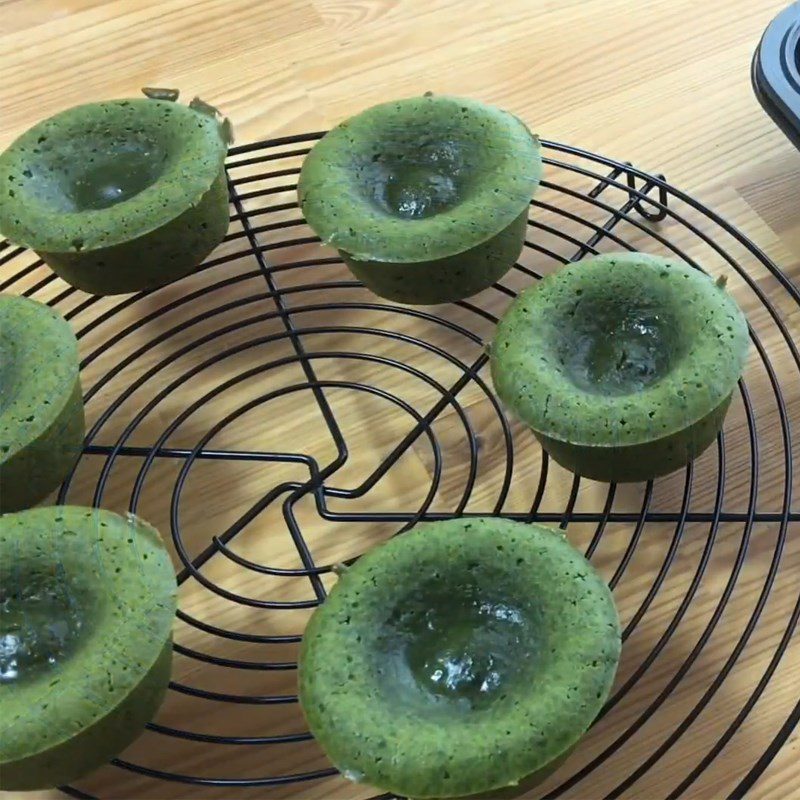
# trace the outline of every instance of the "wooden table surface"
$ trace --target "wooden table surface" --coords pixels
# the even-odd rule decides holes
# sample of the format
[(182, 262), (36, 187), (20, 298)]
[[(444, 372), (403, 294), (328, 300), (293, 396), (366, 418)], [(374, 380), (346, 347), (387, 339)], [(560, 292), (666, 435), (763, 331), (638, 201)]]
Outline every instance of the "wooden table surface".
[[(773, 0), (277, 0), (0, 0), (0, 147), (39, 119), (75, 103), (135, 94), (142, 85), (177, 87), (221, 107), (234, 120), (238, 143), (322, 129), (375, 102), (430, 90), (472, 96), (510, 109), (548, 140), (569, 143), (660, 173), (736, 225), (797, 283), (800, 278), (800, 156), (759, 108), (750, 86), (750, 59), (762, 31), (784, 3)], [(788, 477), (785, 434), (766, 358), (781, 388), (786, 422), (800, 438), (800, 370), (765, 303), (774, 306), (790, 337), (800, 340), (800, 308), (753, 253), (697, 210), (671, 197), (671, 207), (723, 246), (754, 283), (750, 286), (721, 255), (671, 218), (654, 226), (623, 221), (614, 231), (633, 246), (664, 252), (648, 230), (662, 235), (715, 274), (725, 272), (764, 349), (750, 354), (746, 398), (736, 397), (725, 431), (723, 522), (711, 522), (721, 466), (716, 448), (697, 463), (691, 478), (690, 520), (678, 538), (671, 517), (637, 528), (632, 522), (642, 505), (668, 515), (680, 509), (687, 477), (682, 473), (657, 481), (649, 497), (642, 486), (621, 487), (593, 562), (613, 582), (624, 625), (630, 624), (617, 684), (624, 692), (559, 772), (529, 797), (543, 797), (598, 757), (600, 765), (561, 795), (573, 799), (682, 797), (709, 800), (733, 793), (787, 723), (800, 691), (800, 644), (782, 642), (800, 588), (800, 521), (784, 521), (788, 487), (800, 495), (798, 477)], [(188, 453), (219, 419), (254, 403), (203, 446), (212, 450), (306, 454), (325, 466), (337, 451), (320, 413), (237, 220), (215, 266), (151, 295), (90, 301), (37, 268), (8, 288), (57, 303), (81, 334), (84, 388), (96, 452), (82, 458), (66, 499), (89, 504), (101, 476), (103, 506), (127, 509), (140, 467), (146, 465), (136, 510), (169, 533), (172, 488)], [(336, 264), (279, 270), (274, 276), (298, 327), (361, 326), (417, 338), (441, 347), (437, 353), (403, 339), (352, 331), (302, 336), (320, 381), (341, 382), (324, 390), (349, 454), (327, 486), (357, 488), (417, 423), (388, 394), (425, 414), (441, 396), (424, 376), (451, 386), (491, 332), (491, 322), (466, 308), (436, 308), (431, 313), (476, 332), (476, 342), (428, 318), (393, 312), (362, 290), (309, 287), (348, 277)], [(408, 512), (421, 506), (436, 471), (434, 451), (425, 433), (363, 496), (327, 500), (346, 520), (323, 519), (307, 495), (287, 511), (284, 492), (230, 542), (235, 555), (272, 567), (301, 568), (289, 525), (301, 530), (316, 564), (327, 565), (386, 538), (400, 524), (357, 521), (367, 511)], [(188, 556), (193, 558), (275, 486), (308, 484), (308, 461), (193, 460), (174, 508)], [(199, 777), (261, 778), (326, 769), (327, 763), (313, 742), (229, 745), (171, 737), (150, 731), (125, 752), (127, 762)], [(108, 766), (77, 785), (101, 798), (366, 798), (375, 793), (337, 777), (251, 788), (190, 786)], [(171, 691), (157, 723), (204, 736), (271, 736), (305, 731), (297, 705), (229, 704)], [(299, 635), (308, 613), (238, 605), (190, 578), (181, 587), (181, 609), (203, 624), (256, 635)], [(183, 651), (175, 656), (175, 681), (195, 689), (239, 695), (293, 695), (295, 671), (219, 667)], [(457, 395), (461, 411), (481, 435), (480, 466), (467, 510), (492, 510), (505, 469), (502, 429), (487, 394), (473, 381)], [(457, 507), (465, 482), (467, 439), (459, 410), (450, 402), (431, 425), (442, 460), (441, 480), (430, 508), (444, 513)], [(306, 578), (264, 575), (215, 554), (202, 573), (213, 587), (269, 601), (313, 598)], [(294, 662), (297, 644), (266, 644), (222, 638), (181, 620), (174, 631), (178, 645), (216, 657), (258, 663)], [(749, 793), (753, 799), (800, 797), (800, 740), (794, 732)], [(505, 510), (526, 510), (536, 490), (542, 457), (531, 436), (512, 425), (516, 462)], [(531, 228), (531, 241), (567, 259), (592, 230), (544, 209), (534, 215), (557, 233)], [(258, 226), (296, 217), (296, 210), (264, 212), (266, 205), (292, 201), (286, 177), (253, 180), (246, 209)], [(256, 233), (271, 266), (320, 259), (317, 244), (275, 246), (281, 239), (309, 232), (266, 230)], [(559, 517), (571, 492), (571, 476), (551, 466), (540, 510)], [(582, 480), (574, 511), (598, 511), (608, 487)], [(550, 185), (538, 197), (579, 215), (599, 211)], [(585, 192), (595, 181), (553, 164), (546, 178)], [(394, 365), (330, 355), (341, 350), (369, 354), (415, 367), (415, 376)], [(753, 458), (760, 467), (754, 504), (761, 521), (746, 525)], [(574, 543), (587, 547), (597, 526), (574, 521), (567, 530)], [(496, 315), (509, 298), (490, 289), (473, 302)], [(558, 261), (529, 247), (526, 265), (547, 273)], [(602, 174), (606, 167), (550, 150), (548, 155)], [(33, 258), (24, 254), (0, 268), (2, 281)], [(128, 450), (110, 461), (106, 454), (124, 433)], [(752, 455), (746, 399), (761, 447)], [(272, 335), (272, 340), (232, 353), (235, 345)], [(232, 171), (232, 178), (265, 171), (264, 164)], [(612, 206), (627, 199), (613, 187), (603, 195)], [(196, 400), (201, 404), (176, 427), (167, 427)], [(300, 158), (288, 155), (274, 167), (296, 169)], [(162, 449), (151, 465), (142, 459), (158, 440)], [(353, 383), (381, 388), (386, 397), (354, 389)], [(146, 406), (172, 380), (178, 388)], [(294, 385), (266, 402), (262, 394)]]

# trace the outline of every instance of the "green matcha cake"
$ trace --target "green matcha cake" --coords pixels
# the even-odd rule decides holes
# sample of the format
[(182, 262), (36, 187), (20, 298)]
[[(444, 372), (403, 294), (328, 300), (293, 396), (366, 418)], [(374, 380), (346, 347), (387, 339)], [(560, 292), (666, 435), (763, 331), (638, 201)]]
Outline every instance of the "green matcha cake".
[(42, 789), (70, 782), (107, 762), (133, 741), (159, 708), (170, 677), (172, 624), (176, 609), (176, 584), (172, 565), (158, 531), (130, 514), (125, 518), (103, 510), (64, 506), (39, 508), (0, 516), (0, 789), (8, 791)]
[(610, 692), (620, 653), (620, 625), (609, 588), (585, 559), (558, 530), (493, 518), (465, 518), (420, 525), (365, 555), (345, 572), (307, 626), (301, 652), (299, 678), (300, 700), (312, 733), (343, 775), (398, 795), (416, 798), (461, 797), (514, 786), (533, 775), (541, 780), (560, 763), (592, 723)]
[[(224, 169), (230, 126), (219, 120), (211, 107), (198, 101), (186, 106), (167, 100), (150, 98), (108, 101), (77, 106), (41, 122), (19, 137), (0, 157), (0, 232), (13, 242), (35, 250), (56, 273), (73, 286), (100, 295), (134, 292), (164, 285), (190, 273), (222, 240), (229, 224), (228, 195)], [(156, 96), (177, 98), (177, 93), (160, 92)]]
[(19, 510), (36, 504), (59, 485), (73, 467), (80, 453), (85, 433), (84, 413), (79, 374), (78, 346), (69, 324), (58, 312), (43, 304), (23, 297), (0, 295), (0, 513)]
[(516, 116), (471, 99), (429, 95), (376, 105), (338, 125), (313, 147), (302, 167), (298, 185), (299, 202), (307, 221), (325, 243), (335, 246), (354, 274), (378, 295), (403, 303), (430, 304), (454, 301), (475, 294), (501, 278), (513, 265), (523, 246), (530, 200), (541, 179), (540, 142)]
[(501, 319), (491, 349), (491, 373), (498, 396), (534, 432), (546, 451), (559, 463), (579, 475), (603, 481), (644, 481), (679, 469), (703, 452), (719, 433), (748, 352), (748, 329), (745, 317), (727, 291), (724, 280), (717, 281), (682, 262), (633, 252), (608, 254), (571, 264), (521, 293)]

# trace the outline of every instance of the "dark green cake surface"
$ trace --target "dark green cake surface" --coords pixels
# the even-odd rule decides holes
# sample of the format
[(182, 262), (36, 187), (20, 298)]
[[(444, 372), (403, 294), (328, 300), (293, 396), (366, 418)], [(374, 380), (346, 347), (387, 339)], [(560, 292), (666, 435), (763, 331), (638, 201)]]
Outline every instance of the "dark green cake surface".
[(80, 383), (77, 341), (68, 323), (58, 312), (43, 304), (23, 297), (0, 295), (0, 512), (18, 510), (35, 504), (56, 488), (73, 466), (80, 452), (84, 434), (84, 415)]
[(528, 203), (539, 181), (541, 170), (538, 141), (516, 116), (471, 99), (434, 95), (399, 100), (372, 107), (334, 128), (314, 147), (305, 160), (298, 186), (302, 211), (324, 241), (360, 260), (400, 262), (428, 261), (462, 252), (490, 238), (511, 224)]
[(522, 293), (500, 320), (491, 350), (492, 377), (499, 397), (538, 434), (555, 459), (582, 475), (610, 480), (640, 480), (681, 467), (710, 444), (720, 427), (745, 360), (749, 336), (745, 318), (723, 284), (681, 262), (638, 253), (614, 253), (571, 264)]
[(27, 130), (0, 157), (0, 232), (11, 241), (36, 250), (58, 274), (73, 285), (100, 295), (148, 289), (171, 281), (193, 269), (223, 237), (228, 225), (228, 206), (223, 164), (227, 149), (226, 128), (213, 114), (167, 100), (131, 99), (86, 104), (66, 110)]
[(402, 795), (417, 798), (462, 796), (510, 786), (553, 763), (576, 743), (592, 722), (610, 691), (620, 651), (620, 635), (616, 611), (608, 588), (584, 557), (556, 530), (491, 518), (467, 518), (422, 525), (365, 555), (344, 574), (306, 628), (300, 666), (300, 697), (310, 728), (335, 765), (347, 776)]
[(171, 630), (176, 604), (176, 586), (172, 565), (158, 532), (140, 519), (95, 509), (56, 506), (0, 516), (0, 643), (0, 789), (13, 790), (44, 788), (63, 784), (105, 763), (131, 742), (158, 708), (168, 683), (171, 660)]
[(448, 96), (429, 95), (379, 104), (341, 123), (320, 140), (305, 159), (297, 187), (302, 212), (324, 243), (336, 247), (358, 278), (378, 294), (389, 299), (411, 303), (437, 303), (455, 300), (482, 290), (501, 277), (513, 265), (523, 245), (529, 203), (541, 177), (540, 142), (516, 116), (474, 100)]

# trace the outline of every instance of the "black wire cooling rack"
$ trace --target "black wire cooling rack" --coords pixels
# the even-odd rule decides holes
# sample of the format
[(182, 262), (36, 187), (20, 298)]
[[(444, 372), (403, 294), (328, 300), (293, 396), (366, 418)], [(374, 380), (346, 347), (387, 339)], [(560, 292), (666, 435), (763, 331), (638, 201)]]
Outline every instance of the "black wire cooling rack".
[[(92, 504), (139, 513), (171, 536), (181, 590), (171, 690), (157, 719), (123, 757), (64, 793), (77, 798), (257, 797), (368, 798), (371, 791), (338, 778), (306, 731), (293, 689), (297, 647), (307, 615), (325, 596), (333, 566), (423, 519), (483, 513), (561, 525), (609, 579), (620, 609), (626, 642), (616, 689), (591, 732), (563, 768), (532, 796), (550, 798), (743, 797), (767, 769), (798, 723), (797, 645), (791, 638), (800, 614), (800, 524), (791, 429), (800, 419), (800, 356), (796, 341), (800, 291), (748, 237), (660, 176), (562, 144), (544, 142), (546, 177), (533, 203), (526, 247), (517, 267), (492, 289), (459, 304), (423, 308), (396, 306), (368, 293), (315, 238), (300, 217), (294, 193), (300, 162), (319, 132), (233, 148), (228, 163), (233, 222), (225, 242), (194, 276), (154, 292), (111, 298), (90, 297), (61, 283), (30, 253), (0, 242), (0, 288), (46, 301), (67, 315), (79, 337), (89, 431), (80, 463), (60, 490), (58, 502)], [(715, 274), (724, 274), (751, 322), (751, 359), (717, 446), (686, 470), (652, 484), (611, 486), (574, 478), (547, 459), (529, 433), (507, 418), (491, 391), (483, 348), (499, 315), (519, 289), (566, 262), (612, 248), (672, 254)]]

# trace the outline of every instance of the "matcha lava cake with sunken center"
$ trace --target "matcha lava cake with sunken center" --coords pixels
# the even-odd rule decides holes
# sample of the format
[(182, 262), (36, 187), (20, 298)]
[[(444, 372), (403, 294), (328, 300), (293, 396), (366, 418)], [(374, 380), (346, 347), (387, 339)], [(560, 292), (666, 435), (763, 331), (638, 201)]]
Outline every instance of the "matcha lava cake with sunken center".
[(135, 739), (160, 706), (169, 680), (171, 664), (171, 630), (176, 608), (176, 583), (172, 565), (158, 531), (134, 516), (123, 517), (98, 509), (59, 506), (34, 509), (0, 516), (0, 790), (30, 790), (62, 785), (104, 764)]
[(368, 553), (342, 574), (326, 601), (311, 617), (302, 645), (299, 677), (300, 699), (312, 733), (344, 776), (410, 798), (445, 798), (481, 793), (544, 777), (568, 754), (596, 717), (611, 688), (620, 652), (619, 622), (610, 591), (585, 558), (571, 546), (560, 531), (493, 518), (466, 518), (421, 525)]
[(724, 279), (718, 281), (680, 261), (630, 252), (602, 255), (566, 266), (525, 291), (515, 300), (501, 319), (491, 348), (491, 373), (498, 396), (533, 430), (547, 452), (561, 465), (582, 476), (605, 481), (642, 481), (682, 468), (707, 448), (719, 433), (748, 352), (748, 328), (744, 315), (727, 292)]
[(0, 295), (0, 513), (19, 510), (36, 504), (59, 485), (73, 467), (80, 453), (85, 433), (84, 411), (79, 376), (78, 344), (70, 326), (58, 312), (43, 304), (23, 297)]
[[(19, 137), (0, 157), (0, 232), (13, 242), (34, 249), (57, 274), (73, 286), (95, 294), (105, 295), (138, 291), (164, 285), (189, 273), (223, 240), (229, 221), (227, 188), (223, 163), (227, 150), (230, 127), (206, 104), (194, 100), (190, 107), (165, 99), (130, 99), (87, 104), (72, 108), (41, 122)], [(159, 91), (154, 94), (177, 99), (177, 92)]]
[(531, 197), (539, 184), (541, 169), (540, 142), (516, 116), (471, 99), (429, 95), (376, 105), (338, 125), (313, 147), (303, 164), (298, 184), (299, 204), (309, 224), (326, 244), (335, 246), (353, 273), (378, 295), (403, 303), (428, 304), (455, 301), (487, 288), (509, 271), (522, 249)]

